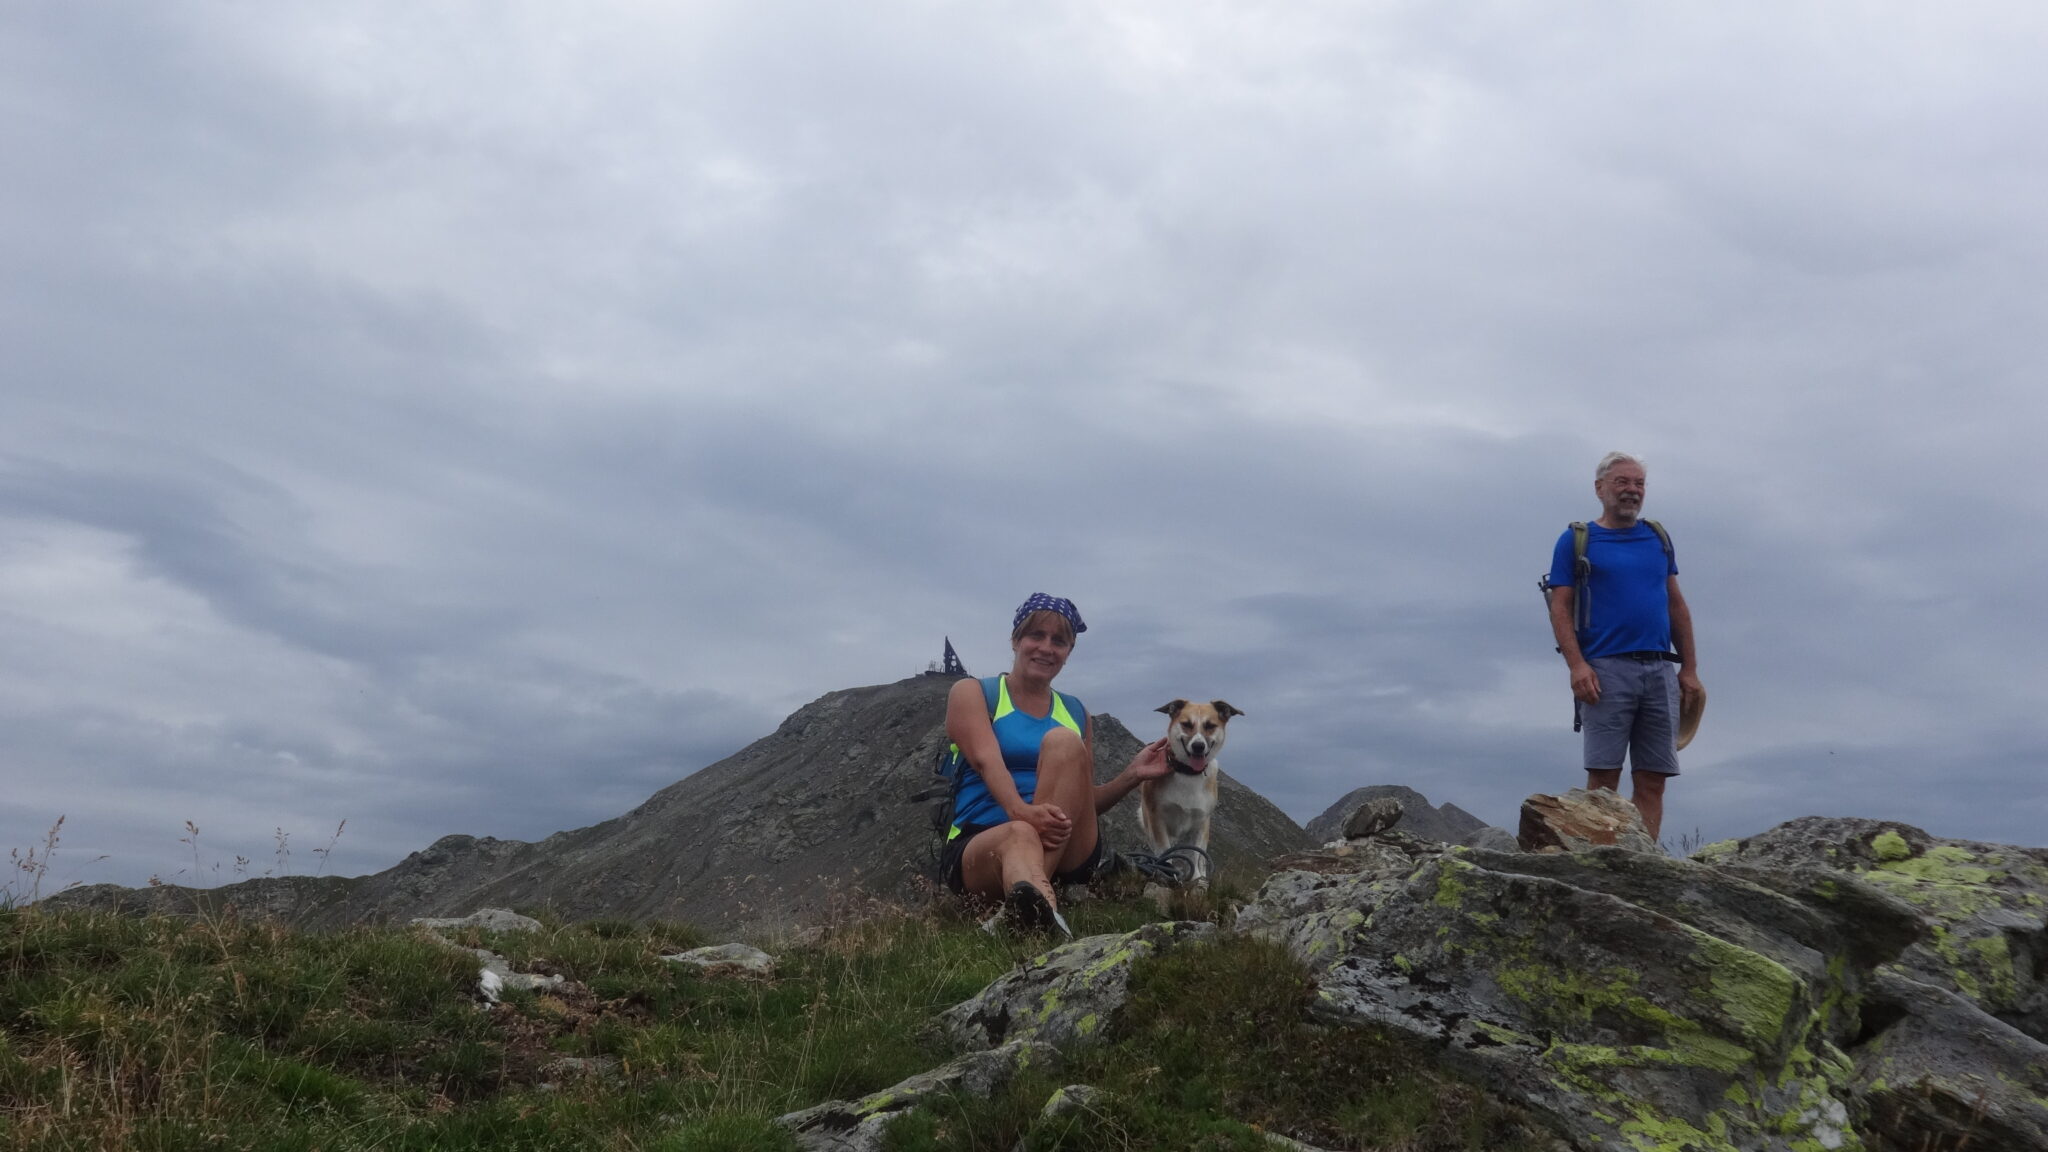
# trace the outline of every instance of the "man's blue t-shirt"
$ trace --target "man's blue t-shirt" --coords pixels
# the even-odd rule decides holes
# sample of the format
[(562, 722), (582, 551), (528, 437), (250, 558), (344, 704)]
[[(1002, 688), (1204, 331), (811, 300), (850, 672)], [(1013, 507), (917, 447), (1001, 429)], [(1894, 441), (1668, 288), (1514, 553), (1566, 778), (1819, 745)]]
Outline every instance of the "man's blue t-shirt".
[[(1668, 578), (1677, 574), (1676, 562), (1667, 556), (1658, 534), (1641, 520), (1628, 529), (1608, 529), (1596, 523), (1588, 523), (1587, 557), (1593, 567), (1588, 587), (1578, 593), (1587, 598), (1583, 617), (1587, 625), (1576, 633), (1582, 653), (1587, 659), (1641, 651), (1669, 651), (1671, 647)], [(1573, 535), (1568, 527), (1556, 544), (1549, 578), (1552, 586), (1573, 586)]]

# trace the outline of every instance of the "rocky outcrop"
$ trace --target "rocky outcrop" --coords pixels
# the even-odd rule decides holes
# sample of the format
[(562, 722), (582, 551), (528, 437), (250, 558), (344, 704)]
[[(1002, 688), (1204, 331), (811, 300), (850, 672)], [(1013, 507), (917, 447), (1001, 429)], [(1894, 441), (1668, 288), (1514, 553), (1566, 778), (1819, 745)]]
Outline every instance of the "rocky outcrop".
[[(1503, 853), (1437, 844), (1392, 831), (1287, 857), (1232, 929), (1278, 941), (1309, 969), (1318, 989), (1312, 1012), (1333, 1026), (1381, 1029), (1537, 1118), (1575, 1152), (1628, 1149), (1680, 1152), (1894, 1152), (1972, 1148), (2048, 1152), (2048, 1047), (2032, 1034), (2041, 988), (2048, 852), (1935, 839), (1907, 826), (1864, 821), (1796, 821), (1757, 838), (1714, 846), (1692, 861), (1611, 846), (1542, 853)], [(942, 1070), (1011, 1066), (1004, 1053), (1026, 1043), (1049, 1059), (1113, 1034), (1133, 965), (1163, 949), (1198, 946), (1215, 936), (1213, 926), (1165, 923), (1055, 948), (940, 1017), (951, 1043), (975, 1054)], [(806, 1148), (879, 1148), (881, 1113), (923, 1090), (907, 1085), (786, 1119)], [(1082, 1086), (1065, 1088), (1047, 1107), (1085, 1114), (1092, 1096)], [(2001, 949), (2017, 959), (2011, 972), (1994, 961)]]
[[(1275, 875), (1239, 918), (1238, 927), (1281, 942), (1314, 973), (1323, 1019), (1391, 1031), (1545, 1120), (1575, 1147), (1759, 1152), (1954, 1147), (2048, 1150), (2048, 1048), (2027, 1031), (2038, 993), (2043, 905), (2027, 898), (2047, 877), (2039, 851), (1939, 841), (1902, 826), (1859, 822), (1794, 822), (1763, 836), (1703, 852), (1709, 863), (1614, 847), (1520, 855), (1373, 840), (1349, 857)], [(2028, 978), (1993, 959), (2000, 949), (2038, 967)], [(1965, 950), (1984, 963), (1954, 963)]]
[(1458, 845), (1486, 826), (1480, 819), (1449, 803), (1433, 807), (1425, 796), (1412, 788), (1398, 785), (1374, 785), (1353, 789), (1308, 823), (1306, 830), (1311, 843), (1320, 845), (1343, 838), (1345, 822), (1354, 811), (1371, 801), (1389, 799), (1398, 803), (1402, 811), (1399, 826), (1402, 832), (1423, 839)]
[(1972, 1148), (2048, 1149), (2048, 850), (1936, 838), (1909, 824), (1864, 819), (1808, 817), (1788, 822), (1756, 837), (1706, 846), (1693, 857), (1770, 886), (1817, 871), (1848, 877), (1914, 909), (1922, 929), (1881, 972), (1862, 1009), (1868, 1039), (1858, 1048), (1857, 1087), (1885, 1141), (1872, 1145), (1885, 1150), (1959, 1146), (1962, 1134), (1972, 1133)]
[(1764, 879), (1792, 870), (1822, 867), (1852, 876), (1910, 905), (1929, 921), (1927, 931), (1904, 951), (1897, 962), (1902, 975), (1959, 993), (1999, 1020), (2048, 1044), (2048, 850), (1938, 838), (1903, 823), (1847, 818), (1808, 817), (1788, 822), (1753, 838), (1712, 844), (1699, 850), (1693, 858)]
[[(450, 835), (383, 872), (358, 878), (256, 880), (212, 890), (79, 888), (54, 899), (65, 904), (183, 912), (227, 906), (309, 927), (450, 915), (482, 905), (551, 910), (568, 919), (619, 917), (680, 919), (716, 932), (772, 933), (823, 920), (855, 892), (910, 899), (933, 870), (936, 837), (926, 805), (907, 802), (933, 782), (931, 767), (943, 741), (944, 699), (953, 679), (922, 675), (892, 684), (832, 692), (792, 714), (770, 735), (668, 787), (621, 817), (534, 843)], [(1266, 859), (1309, 845), (1298, 824), (1236, 779), (1225, 774), (1210, 847), (1220, 869), (1262, 870)], [(1114, 716), (1093, 715), (1100, 776), (1120, 770), (1142, 745)], [(1104, 826), (1112, 846), (1143, 846), (1132, 801), (1110, 812)]]

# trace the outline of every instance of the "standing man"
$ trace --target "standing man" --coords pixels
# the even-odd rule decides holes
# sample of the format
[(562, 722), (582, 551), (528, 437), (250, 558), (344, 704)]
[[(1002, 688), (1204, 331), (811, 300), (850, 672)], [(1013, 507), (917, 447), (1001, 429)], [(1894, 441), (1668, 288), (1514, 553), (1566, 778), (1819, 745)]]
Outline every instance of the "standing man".
[(1556, 545), (1548, 578), (1550, 618), (1557, 644), (1570, 670), (1570, 680), (1584, 734), (1584, 759), (1589, 789), (1617, 789), (1625, 756), (1632, 770), (1632, 798), (1653, 841), (1660, 835), (1666, 781), (1679, 773), (1676, 751), (1681, 710), (1700, 707), (1706, 694), (1697, 673), (1693, 626), (1678, 580), (1674, 554), (1662, 529), (1639, 518), (1646, 490), (1646, 471), (1640, 459), (1612, 451), (1596, 467), (1595, 492), (1603, 508), (1601, 517), (1585, 526), (1584, 564), (1579, 562), (1574, 529), (1567, 529)]

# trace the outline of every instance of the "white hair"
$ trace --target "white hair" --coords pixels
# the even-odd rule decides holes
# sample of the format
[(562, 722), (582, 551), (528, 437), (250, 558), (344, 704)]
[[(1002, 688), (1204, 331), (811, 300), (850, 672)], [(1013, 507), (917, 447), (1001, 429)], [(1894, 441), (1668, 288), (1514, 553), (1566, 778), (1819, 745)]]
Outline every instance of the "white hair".
[(1603, 456), (1596, 467), (1596, 483), (1604, 478), (1613, 467), (1621, 463), (1631, 463), (1647, 471), (1646, 467), (1640, 458), (1628, 453), (1617, 451), (1613, 451)]

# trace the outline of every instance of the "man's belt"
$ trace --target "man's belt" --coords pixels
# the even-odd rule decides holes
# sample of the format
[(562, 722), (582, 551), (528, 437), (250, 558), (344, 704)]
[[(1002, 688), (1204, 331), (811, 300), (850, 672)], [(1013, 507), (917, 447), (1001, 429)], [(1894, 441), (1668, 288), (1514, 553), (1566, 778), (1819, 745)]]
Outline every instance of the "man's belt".
[(1632, 660), (1641, 662), (1668, 661), (1674, 663), (1682, 662), (1676, 653), (1665, 651), (1650, 651), (1646, 650), (1614, 654), (1611, 658)]

